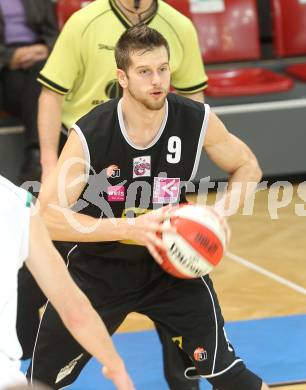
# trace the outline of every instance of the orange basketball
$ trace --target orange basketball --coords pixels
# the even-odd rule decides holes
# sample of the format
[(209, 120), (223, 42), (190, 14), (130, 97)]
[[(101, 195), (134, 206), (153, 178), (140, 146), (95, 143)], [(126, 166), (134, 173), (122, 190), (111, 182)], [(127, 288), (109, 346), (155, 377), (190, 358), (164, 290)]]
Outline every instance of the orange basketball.
[(193, 278), (197, 278), (205, 275), (218, 265), (224, 254), (229, 241), (230, 231), (226, 220), (212, 207), (201, 206), (188, 204), (177, 208), (164, 223), (166, 227), (171, 225), (175, 227), (177, 231), (176, 233), (162, 233), (162, 239), (168, 250), (160, 252), (163, 259), (162, 268), (173, 276), (186, 279)]

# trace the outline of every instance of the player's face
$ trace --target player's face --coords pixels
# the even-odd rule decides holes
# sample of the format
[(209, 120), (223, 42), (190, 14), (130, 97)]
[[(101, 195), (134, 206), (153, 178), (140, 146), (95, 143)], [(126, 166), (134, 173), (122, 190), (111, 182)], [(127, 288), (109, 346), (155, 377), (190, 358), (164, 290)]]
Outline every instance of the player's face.
[(163, 107), (170, 85), (170, 74), (168, 54), (166, 48), (162, 46), (146, 52), (140, 51), (131, 54), (131, 64), (127, 71), (126, 78), (127, 76), (126, 90), (125, 92), (132, 96), (136, 100), (143, 104), (147, 108), (153, 110), (158, 110)]

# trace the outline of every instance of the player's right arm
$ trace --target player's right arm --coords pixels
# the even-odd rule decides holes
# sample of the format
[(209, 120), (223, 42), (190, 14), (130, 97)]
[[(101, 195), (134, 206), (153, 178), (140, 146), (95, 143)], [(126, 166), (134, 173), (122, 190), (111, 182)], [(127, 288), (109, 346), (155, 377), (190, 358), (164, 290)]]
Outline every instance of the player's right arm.
[(163, 262), (162, 261), (155, 248), (164, 248), (162, 241), (156, 235), (157, 232), (168, 230), (162, 227), (162, 223), (166, 217), (167, 207), (151, 212), (133, 219), (121, 218), (95, 218), (78, 212), (74, 212), (71, 208), (78, 200), (87, 183), (86, 172), (86, 165), (82, 145), (78, 134), (72, 130), (57, 163), (56, 167), (46, 179), (42, 186), (39, 198), (42, 214), (51, 236), (52, 240), (79, 242), (95, 242), (106, 241), (131, 240), (141, 245), (146, 245), (152, 256), (159, 262)]
[(59, 140), (61, 125), (61, 110), (64, 96), (45, 87), (43, 87), (39, 100), (38, 119), (38, 125), (40, 145), (41, 154), (42, 176), (42, 183), (56, 166), (58, 155)]
[(221, 169), (229, 175), (228, 186), (226, 193), (223, 199), (216, 205), (218, 209), (230, 210), (230, 206), (232, 202), (241, 207), (249, 196), (255, 189), (261, 178), (262, 173), (256, 157), (247, 145), (241, 140), (234, 135), (230, 133), (220, 119), (210, 110), (207, 130), (203, 147), (211, 161), (217, 165)]
[(90, 354), (94, 356), (105, 366), (106, 372), (106, 376), (113, 381), (118, 390), (134, 390), (134, 387), (125, 369), (124, 363), (115, 348), (104, 324), (92, 306), (87, 298), (74, 282), (70, 276), (61, 257), (55, 249), (51, 241), (47, 231), (39, 215), (37, 214), (30, 217), (30, 243), (29, 254), (26, 264), (43, 291), (59, 314), (65, 325), (70, 332), (74, 337)]

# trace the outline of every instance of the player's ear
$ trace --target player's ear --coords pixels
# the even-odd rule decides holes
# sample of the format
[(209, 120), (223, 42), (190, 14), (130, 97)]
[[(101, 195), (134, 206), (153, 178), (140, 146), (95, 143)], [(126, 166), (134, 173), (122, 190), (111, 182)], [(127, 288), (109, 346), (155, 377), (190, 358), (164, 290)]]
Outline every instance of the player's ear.
[(119, 83), (123, 89), (127, 87), (128, 83), (128, 79), (126, 73), (121, 69), (117, 69), (117, 78)]

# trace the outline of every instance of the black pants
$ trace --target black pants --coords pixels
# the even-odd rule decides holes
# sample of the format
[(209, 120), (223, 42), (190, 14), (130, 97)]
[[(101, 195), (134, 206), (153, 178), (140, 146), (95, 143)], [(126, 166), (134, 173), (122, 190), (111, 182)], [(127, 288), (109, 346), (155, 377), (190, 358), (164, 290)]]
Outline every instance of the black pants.
[[(239, 386), (245, 390), (260, 389), (260, 378), (256, 387), (249, 387), (251, 372), (246, 371), (245, 365), (240, 358), (236, 357), (234, 349), (230, 344), (223, 329), (224, 322), (215, 292), (209, 277), (192, 280), (183, 280), (172, 277), (161, 269), (148, 253), (136, 261), (127, 261), (123, 259), (111, 259), (87, 254), (76, 248), (69, 256), (70, 263), (69, 268), (72, 277), (88, 297), (103, 320), (110, 334), (113, 334), (130, 312), (138, 312), (147, 316), (157, 323), (168, 341), (177, 341), (180, 348), (187, 353), (198, 373), (212, 384), (218, 384), (217, 388), (223, 389), (228, 388), (223, 379), (232, 376), (231, 381), (236, 380), (237, 372), (247, 376), (247, 386)], [(48, 304), (42, 319), (37, 342), (28, 376), (47, 384), (57, 390), (72, 384), (91, 357), (72, 337), (51, 305)], [(194, 386), (194, 381), (190, 380), (190, 386)], [(239, 385), (242, 379), (238, 377)]]
[[(23, 359), (27, 359), (32, 357), (34, 346), (39, 325), (38, 309), (46, 303), (46, 299), (32, 276), (25, 266), (19, 272), (17, 324), (17, 334), (23, 349)], [(156, 328), (162, 344), (163, 352), (164, 371), (166, 379), (171, 390), (199, 390), (199, 384), (198, 380), (189, 380), (185, 378), (184, 373), (185, 369), (193, 365), (187, 354), (176, 346), (166, 332), (156, 323)], [(65, 260), (73, 244), (59, 243), (55, 245)]]
[(1, 109), (3, 109), (20, 119), (25, 128), (25, 135), (26, 149), (33, 148), (38, 148), (39, 144), (38, 135), (37, 119), (38, 107), (38, 100), (41, 90), (41, 86), (36, 79), (45, 62), (45, 61), (38, 62), (28, 69), (22, 70), (11, 70), (5, 67), (0, 73), (0, 86), (2, 105)]

